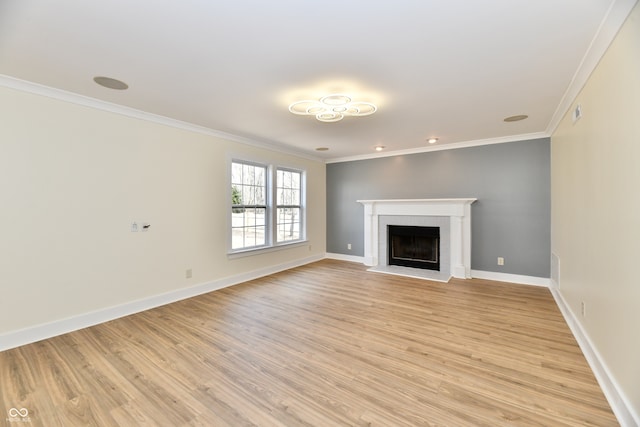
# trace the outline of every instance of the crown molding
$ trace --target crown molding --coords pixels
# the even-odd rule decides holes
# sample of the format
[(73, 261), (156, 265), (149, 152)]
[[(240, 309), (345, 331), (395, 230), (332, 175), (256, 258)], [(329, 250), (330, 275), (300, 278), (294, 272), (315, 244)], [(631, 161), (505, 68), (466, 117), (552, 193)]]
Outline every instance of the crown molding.
[(137, 119), (155, 123), (175, 128), (219, 138), (251, 146), (320, 162), (325, 162), (320, 158), (301, 151), (295, 150), (276, 142), (270, 141), (263, 141), (245, 137), (178, 120), (109, 102), (67, 91), (16, 78), (6, 75), (0, 74), (0, 86), (20, 91), (34, 94), (70, 103)]
[(584, 56), (570, 83), (552, 117), (549, 123), (546, 131), (549, 135), (553, 134), (560, 123), (565, 114), (569, 110), (599, 62), (604, 55), (637, 2), (639, 0), (614, 0), (611, 4)]
[(538, 132), (485, 139), (465, 141), (461, 142), (427, 146), (413, 149), (400, 150), (381, 153), (376, 153), (329, 159), (324, 162), (329, 163), (338, 163), (345, 162), (397, 156), (456, 149), (504, 143), (546, 138), (550, 136), (547, 132)]

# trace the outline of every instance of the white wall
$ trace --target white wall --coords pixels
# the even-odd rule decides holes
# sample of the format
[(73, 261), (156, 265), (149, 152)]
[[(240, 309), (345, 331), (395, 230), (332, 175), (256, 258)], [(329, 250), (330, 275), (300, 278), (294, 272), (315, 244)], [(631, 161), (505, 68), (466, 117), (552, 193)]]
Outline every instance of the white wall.
[[(552, 137), (552, 251), (560, 259), (559, 291), (620, 392), (637, 423), (640, 410), (640, 282), (638, 276), (640, 257), (640, 9), (637, 5), (575, 101), (582, 106), (583, 117), (574, 124), (569, 111)], [(585, 315), (580, 314), (582, 301), (587, 309)]]
[[(3, 296), (0, 314), (0, 339), (23, 329), (45, 324), (218, 280), (231, 280), (253, 271), (264, 271), (276, 266), (324, 256), (325, 248), (325, 167), (323, 163), (105, 111), (0, 86), (0, 192), (2, 199), (0, 214), (0, 288)], [(308, 245), (250, 257), (227, 259), (227, 158), (231, 152), (307, 169), (308, 189)], [(153, 224), (147, 233), (130, 233), (131, 220), (143, 220)], [(185, 279), (186, 268), (193, 269), (193, 278)]]

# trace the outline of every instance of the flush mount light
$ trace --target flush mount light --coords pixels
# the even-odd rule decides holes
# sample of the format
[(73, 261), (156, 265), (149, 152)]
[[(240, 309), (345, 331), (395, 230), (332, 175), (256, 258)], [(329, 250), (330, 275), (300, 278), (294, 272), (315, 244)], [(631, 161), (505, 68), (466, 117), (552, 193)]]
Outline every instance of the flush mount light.
[(102, 86), (110, 89), (119, 90), (124, 90), (128, 89), (128, 85), (125, 83), (119, 80), (107, 77), (102, 76), (98, 76), (93, 78), (94, 82)]
[(375, 105), (369, 102), (353, 101), (351, 97), (343, 94), (333, 94), (322, 97), (318, 101), (312, 100), (305, 100), (292, 103), (289, 107), (289, 111), (294, 114), (301, 115), (311, 115), (316, 117), (316, 119), (322, 122), (336, 122), (341, 120), (347, 116), (365, 116), (373, 114), (378, 109)]
[(528, 118), (528, 115), (513, 115), (515, 116), (511, 116), (504, 119), (505, 122), (514, 122), (524, 120)]
[(378, 151), (382, 151), (385, 147), (386, 146), (379, 145), (375, 147), (375, 150)]
[(430, 138), (426, 141), (430, 144), (433, 144), (437, 142), (438, 140), (438, 138), (433, 137), (431, 138)]

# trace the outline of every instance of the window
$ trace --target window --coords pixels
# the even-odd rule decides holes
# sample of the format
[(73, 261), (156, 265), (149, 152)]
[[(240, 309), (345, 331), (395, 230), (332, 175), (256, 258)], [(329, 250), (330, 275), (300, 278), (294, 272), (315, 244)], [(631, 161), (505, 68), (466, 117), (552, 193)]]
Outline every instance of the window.
[(291, 241), (300, 239), (301, 212), (301, 173), (297, 171), (278, 169), (276, 186), (277, 194), (277, 233), (276, 238), (277, 242)]
[(266, 233), (267, 215), (267, 166), (233, 162), (232, 167), (231, 179), (232, 191), (232, 214), (231, 228), (232, 233), (231, 246), (232, 250), (253, 247), (265, 246), (267, 239)]
[(243, 251), (293, 243), (304, 240), (304, 172), (299, 170), (275, 167), (263, 164), (234, 160), (231, 164), (231, 251)]

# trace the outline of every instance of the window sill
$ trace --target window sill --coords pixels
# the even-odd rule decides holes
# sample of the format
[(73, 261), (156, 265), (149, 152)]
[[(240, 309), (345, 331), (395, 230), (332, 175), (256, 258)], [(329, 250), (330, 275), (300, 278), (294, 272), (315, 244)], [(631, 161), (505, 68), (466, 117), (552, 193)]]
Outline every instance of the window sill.
[(293, 242), (281, 243), (277, 245), (265, 247), (256, 248), (240, 250), (235, 251), (227, 253), (227, 258), (232, 259), (241, 258), (250, 256), (259, 255), (265, 253), (278, 251), (297, 247), (306, 245), (309, 243), (307, 239), (303, 240), (298, 240)]

